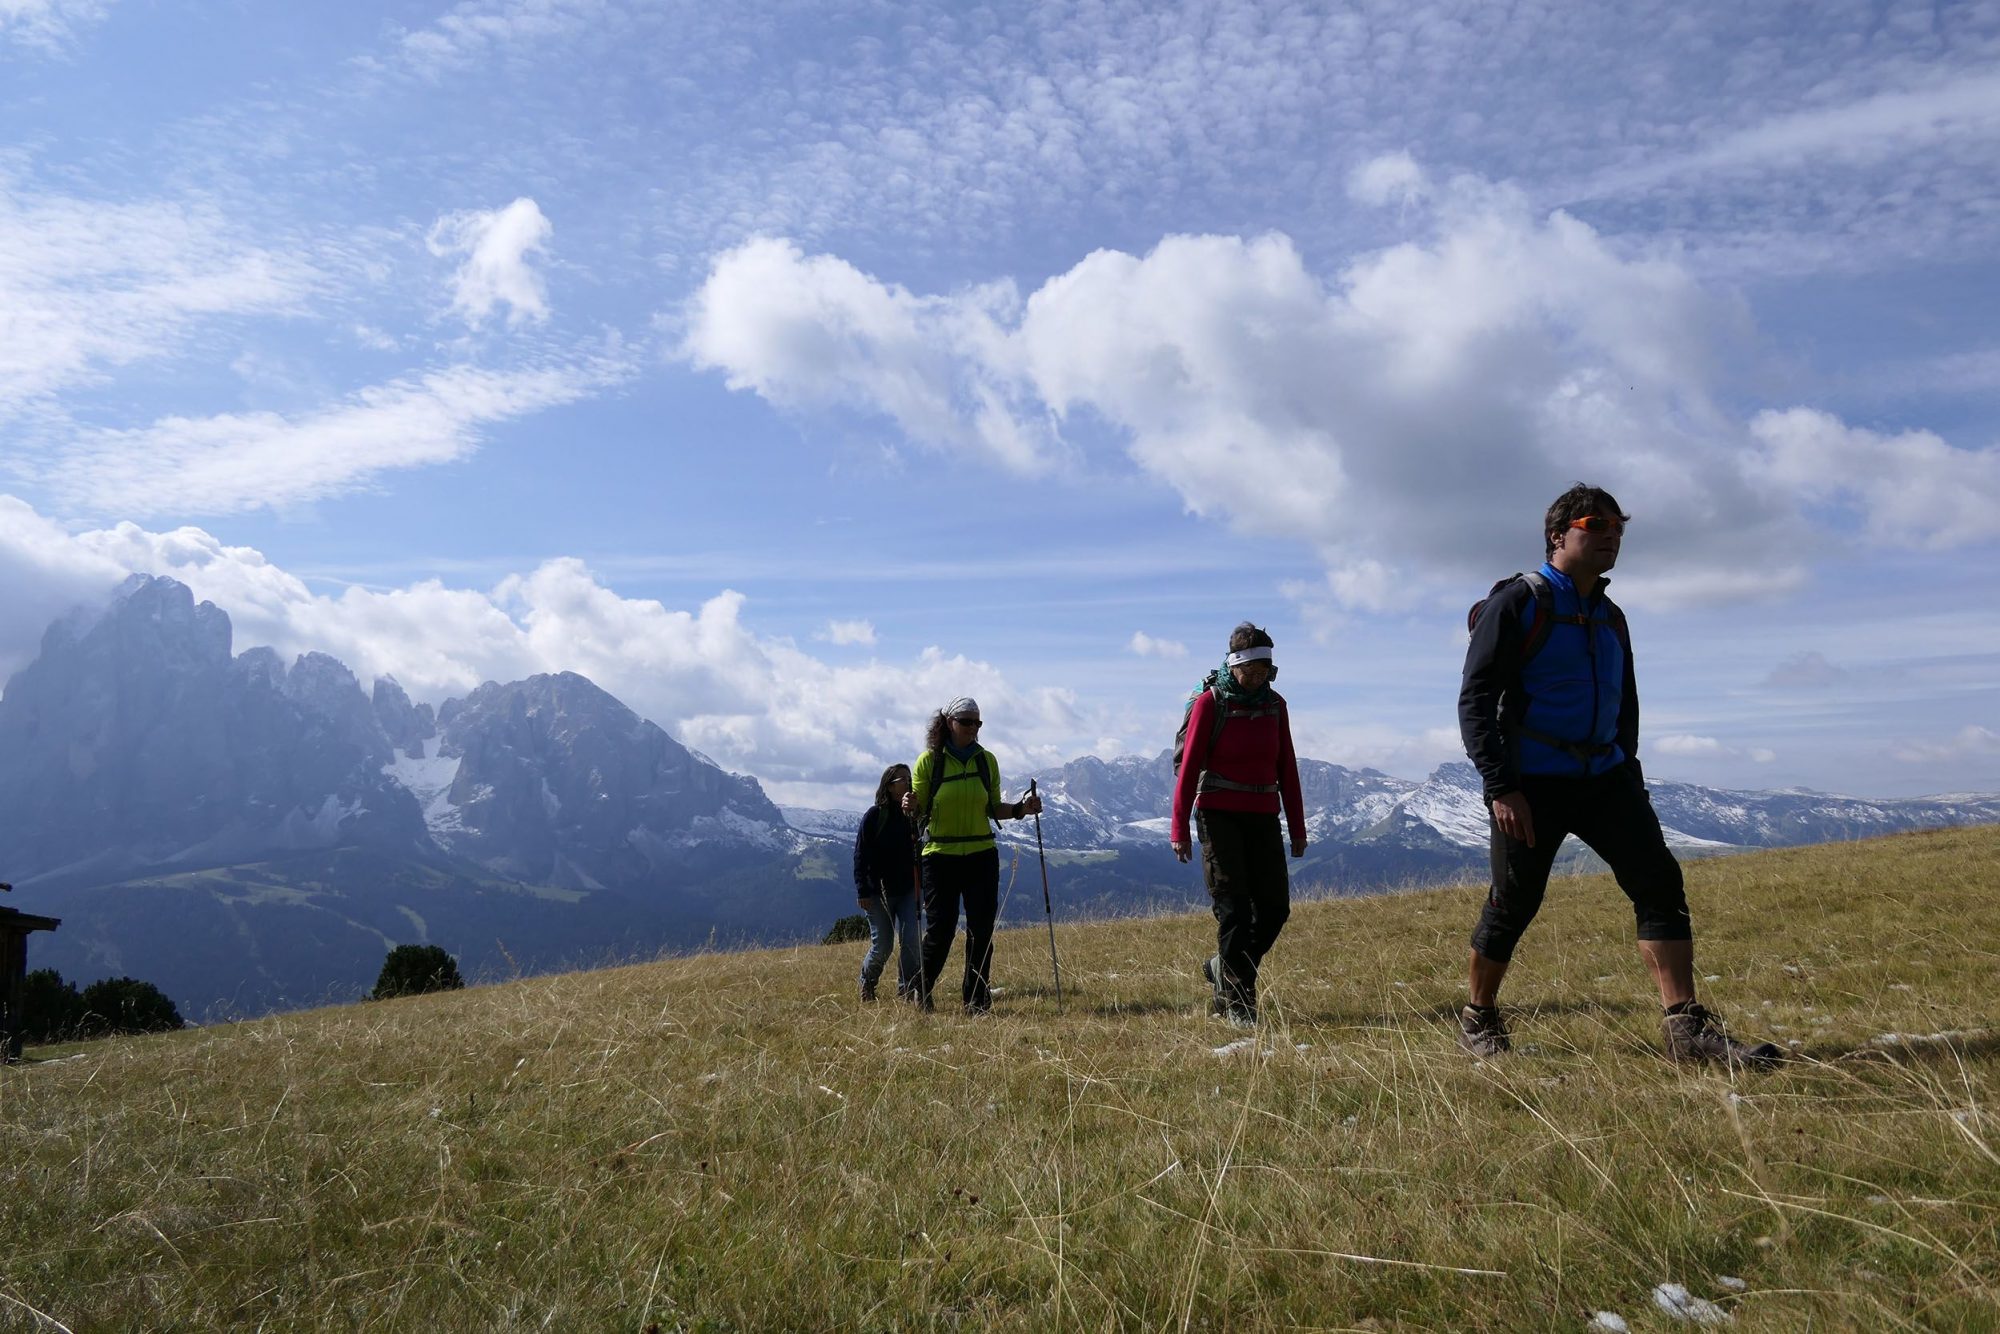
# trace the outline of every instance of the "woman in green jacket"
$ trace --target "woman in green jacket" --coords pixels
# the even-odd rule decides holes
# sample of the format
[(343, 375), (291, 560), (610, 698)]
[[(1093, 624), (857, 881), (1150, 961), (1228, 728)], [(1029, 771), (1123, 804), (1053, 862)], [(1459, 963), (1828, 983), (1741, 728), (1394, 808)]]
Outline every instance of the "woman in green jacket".
[(1038, 795), (1013, 803), (1003, 803), (997, 759), (977, 743), (982, 722), (977, 701), (963, 696), (932, 716), (927, 733), (925, 750), (912, 767), (912, 789), (904, 799), (905, 811), (916, 818), (922, 839), (921, 878), (925, 923), (918, 1001), (925, 1010), (933, 1010), (932, 991), (948, 957), (963, 902), (967, 947), (961, 996), (968, 1015), (989, 1012), (992, 936), (998, 908), (998, 854), (991, 821), (1029, 816), (1043, 809)]

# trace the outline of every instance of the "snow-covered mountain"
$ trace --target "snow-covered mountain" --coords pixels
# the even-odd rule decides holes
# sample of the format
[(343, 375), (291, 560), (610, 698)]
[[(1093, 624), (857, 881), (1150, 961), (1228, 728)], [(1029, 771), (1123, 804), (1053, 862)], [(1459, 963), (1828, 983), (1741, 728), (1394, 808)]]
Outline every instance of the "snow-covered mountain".
[[(1965, 795), (1885, 800), (1860, 799), (1807, 791), (1742, 792), (1664, 780), (1648, 786), (1670, 845), (1694, 855), (1839, 840), (1943, 825), (2000, 821), (2000, 795)], [(1489, 827), (1477, 771), (1467, 762), (1444, 763), (1421, 783), (1309, 759), (1300, 760), (1301, 788), (1314, 847), (1350, 846), (1441, 855), (1469, 865), (1485, 859)], [(1045, 846), (1070, 851), (1114, 851), (1167, 843), (1172, 779), (1170, 751), (1152, 757), (1084, 758), (1031, 774), (1045, 802), (1042, 830)], [(793, 827), (804, 833), (851, 837), (859, 812), (818, 811), (787, 813)], [(1032, 826), (1009, 822), (1000, 826), (1002, 842), (1033, 842)]]

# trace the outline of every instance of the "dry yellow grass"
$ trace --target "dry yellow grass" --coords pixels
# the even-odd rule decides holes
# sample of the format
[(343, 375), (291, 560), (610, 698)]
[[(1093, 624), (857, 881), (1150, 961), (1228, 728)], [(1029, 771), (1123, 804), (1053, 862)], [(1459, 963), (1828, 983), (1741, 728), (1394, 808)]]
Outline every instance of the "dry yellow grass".
[(852, 999), (858, 945), (699, 957), (31, 1054), (41, 1059), (0, 1073), (0, 1329), (875, 1329), (1232, 1328), (1580, 1329), (1602, 1309), (1640, 1329), (1678, 1327), (1651, 1306), (1654, 1285), (1675, 1282), (1733, 1314), (1736, 1328), (2000, 1329), (2000, 1014), (2000, 830), (1988, 827), (1690, 864), (1705, 999), (1748, 1035), (1799, 1043), (1800, 1059), (1768, 1077), (1669, 1066), (1623, 900), (1603, 877), (1558, 882), (1508, 982), (1517, 1053), (1488, 1066), (1464, 1058), (1450, 1030), (1477, 888), (1301, 905), (1268, 965), (1265, 1026), (1251, 1043), (1204, 1016), (1196, 966), (1213, 942), (1206, 917), (1060, 928), (1068, 1006), (1056, 1009), (1041, 924), (999, 938), (997, 1013), (980, 1020)]

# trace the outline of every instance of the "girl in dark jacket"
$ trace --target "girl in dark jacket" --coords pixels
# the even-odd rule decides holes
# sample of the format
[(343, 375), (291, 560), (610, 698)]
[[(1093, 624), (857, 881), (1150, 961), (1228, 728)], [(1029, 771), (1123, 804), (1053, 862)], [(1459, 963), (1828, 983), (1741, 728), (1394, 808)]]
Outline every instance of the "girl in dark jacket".
[(907, 765), (893, 764), (883, 772), (873, 804), (861, 820), (854, 847), (853, 868), (858, 906), (868, 915), (871, 945), (862, 963), (859, 980), (861, 1000), (876, 1000), (878, 982), (889, 956), (892, 940), (900, 944), (897, 991), (898, 998), (910, 995), (921, 973), (914, 828), (900, 805), (910, 787), (911, 773)]
[(1289, 886), (1279, 814), (1281, 799), (1289, 829), (1292, 857), (1302, 857), (1307, 841), (1298, 770), (1284, 699), (1269, 687), (1275, 675), (1272, 638), (1263, 630), (1245, 621), (1232, 631), (1227, 657), (1193, 701), (1187, 722), (1182, 763), (1174, 791), (1170, 837), (1175, 855), (1183, 862), (1190, 861), (1189, 814), (1199, 826), (1205, 878), (1217, 924), (1217, 952), (1201, 969), (1214, 991), (1213, 1011), (1246, 1028), (1257, 1023), (1257, 980), (1260, 964), (1289, 917)]

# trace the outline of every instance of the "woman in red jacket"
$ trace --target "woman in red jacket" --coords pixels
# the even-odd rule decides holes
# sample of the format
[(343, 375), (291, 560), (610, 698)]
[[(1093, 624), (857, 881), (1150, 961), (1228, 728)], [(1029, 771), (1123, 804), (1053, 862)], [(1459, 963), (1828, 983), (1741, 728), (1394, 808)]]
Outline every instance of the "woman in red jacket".
[(1201, 969), (1214, 990), (1212, 1009), (1242, 1028), (1257, 1022), (1257, 980), (1260, 964), (1289, 917), (1289, 884), (1278, 817), (1281, 798), (1289, 829), (1292, 857), (1303, 856), (1307, 838), (1296, 759), (1284, 699), (1269, 687), (1276, 674), (1271, 636), (1246, 621), (1233, 630), (1226, 659), (1193, 700), (1186, 724), (1184, 751), (1174, 793), (1171, 830), (1173, 852), (1183, 862), (1190, 860), (1189, 815), (1192, 810), (1202, 844), (1204, 873), (1217, 923), (1217, 952)]

